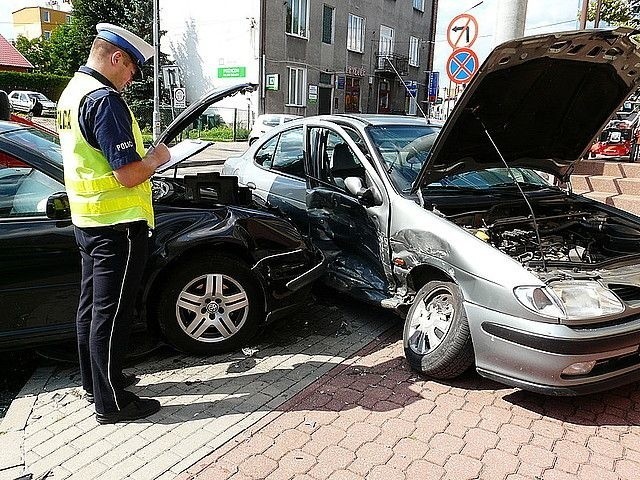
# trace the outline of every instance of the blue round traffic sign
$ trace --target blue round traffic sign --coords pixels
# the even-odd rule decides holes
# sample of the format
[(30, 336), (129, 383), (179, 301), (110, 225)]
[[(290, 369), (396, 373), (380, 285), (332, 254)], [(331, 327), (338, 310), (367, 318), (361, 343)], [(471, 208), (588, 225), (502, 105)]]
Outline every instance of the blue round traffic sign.
[(468, 83), (478, 69), (479, 63), (478, 58), (474, 51), (468, 48), (458, 48), (452, 52), (447, 62), (447, 73), (451, 81), (457, 84), (461, 84)]

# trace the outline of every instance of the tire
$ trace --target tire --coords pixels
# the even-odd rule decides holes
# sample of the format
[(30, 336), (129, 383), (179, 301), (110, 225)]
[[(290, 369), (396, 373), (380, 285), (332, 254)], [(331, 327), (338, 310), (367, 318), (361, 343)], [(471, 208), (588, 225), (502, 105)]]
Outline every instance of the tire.
[(166, 340), (178, 349), (193, 354), (214, 354), (230, 351), (241, 347), (257, 333), (261, 326), (264, 315), (264, 305), (259, 287), (245, 262), (235, 256), (218, 255), (214, 257), (193, 259), (166, 275), (166, 284), (161, 290), (157, 310), (159, 327)]
[(405, 355), (411, 367), (420, 372), (437, 379), (451, 379), (463, 374), (474, 362), (473, 347), (462, 295), (457, 285), (446, 281), (430, 281), (419, 290), (405, 320), (403, 339)]
[(40, 102), (36, 100), (30, 111), (30, 112), (33, 116), (40, 117), (42, 114), (43, 107), (41, 103)]

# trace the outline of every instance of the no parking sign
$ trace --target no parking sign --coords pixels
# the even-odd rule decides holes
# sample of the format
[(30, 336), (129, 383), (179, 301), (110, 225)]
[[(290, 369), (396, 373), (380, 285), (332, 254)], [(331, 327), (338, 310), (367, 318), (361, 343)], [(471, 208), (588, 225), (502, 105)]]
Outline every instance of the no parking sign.
[(447, 62), (447, 73), (450, 79), (453, 83), (460, 84), (468, 83), (478, 69), (479, 63), (478, 58), (474, 51), (468, 48), (458, 48), (451, 54)]

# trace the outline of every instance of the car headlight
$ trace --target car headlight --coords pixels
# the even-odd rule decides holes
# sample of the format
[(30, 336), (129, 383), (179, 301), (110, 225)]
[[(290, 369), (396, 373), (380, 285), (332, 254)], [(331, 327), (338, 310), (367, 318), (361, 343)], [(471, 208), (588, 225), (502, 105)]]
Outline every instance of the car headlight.
[(535, 286), (529, 286), (517, 287), (514, 292), (519, 301), (527, 308), (547, 317), (555, 317), (573, 320), (605, 316), (622, 312), (625, 308), (620, 301), (611, 291), (595, 281), (578, 282), (574, 281), (556, 281), (545, 287)]

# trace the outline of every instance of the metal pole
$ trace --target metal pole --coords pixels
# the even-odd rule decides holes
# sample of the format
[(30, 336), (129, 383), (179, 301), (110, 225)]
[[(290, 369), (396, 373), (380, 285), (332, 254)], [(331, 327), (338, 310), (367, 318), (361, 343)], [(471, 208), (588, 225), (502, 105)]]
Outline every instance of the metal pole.
[(586, 25), (588, 13), (589, 0), (582, 0), (582, 6), (580, 14), (580, 30), (584, 30), (586, 27)]
[(594, 24), (594, 28), (598, 28), (601, 16), (601, 14), (602, 4), (603, 0), (598, 0), (597, 2), (595, 16)]
[(160, 117), (159, 104), (160, 92), (159, 75), (160, 49), (159, 26), (159, 0), (154, 0), (153, 5), (153, 43), (155, 51), (154, 54), (154, 79), (153, 77), (154, 87), (153, 114), (153, 139), (155, 142), (160, 133)]

